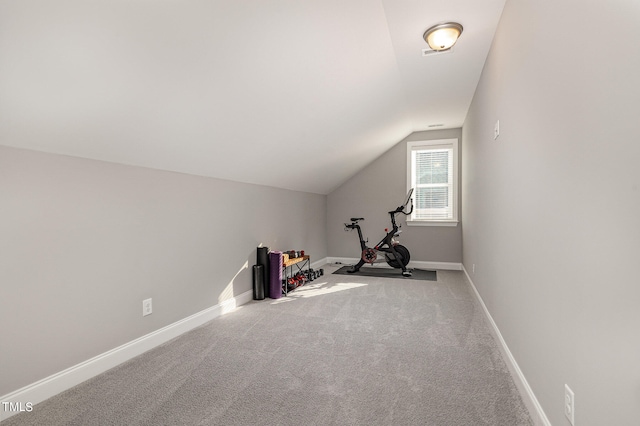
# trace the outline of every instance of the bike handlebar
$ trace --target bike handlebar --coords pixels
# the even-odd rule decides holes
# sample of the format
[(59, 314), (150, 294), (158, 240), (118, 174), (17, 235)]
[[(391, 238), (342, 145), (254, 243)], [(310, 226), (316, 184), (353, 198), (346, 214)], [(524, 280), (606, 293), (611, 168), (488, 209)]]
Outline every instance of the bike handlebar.
[(401, 213), (405, 215), (409, 215), (413, 212), (413, 208), (414, 208), (412, 197), (410, 200), (411, 204), (411, 209), (409, 212), (405, 212), (404, 209), (405, 209), (405, 205), (397, 207), (396, 210), (388, 212), (390, 214), (394, 214)]
[(411, 205), (411, 210), (407, 213), (402, 212), (406, 215), (408, 215), (412, 213), (414, 208), (413, 200), (412, 198), (410, 199)]
[[(395, 220), (394, 215), (400, 213), (404, 214), (406, 217), (412, 213), (414, 208), (413, 199), (409, 197), (408, 203), (411, 202), (411, 208), (409, 212), (404, 211), (406, 204), (402, 206), (397, 207), (396, 210), (388, 212), (392, 217), (392, 222), (395, 227)], [(365, 219), (363, 218), (351, 218), (352, 223), (350, 224), (344, 223), (346, 229), (358, 229), (359, 227), (358, 221)]]

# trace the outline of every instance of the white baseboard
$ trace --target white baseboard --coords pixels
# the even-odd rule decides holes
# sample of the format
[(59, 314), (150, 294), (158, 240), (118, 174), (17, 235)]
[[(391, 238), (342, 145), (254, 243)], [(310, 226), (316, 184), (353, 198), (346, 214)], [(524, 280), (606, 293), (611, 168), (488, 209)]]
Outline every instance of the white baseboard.
[(328, 263), (329, 263), (328, 258), (326, 257), (311, 263), (311, 268), (315, 270), (319, 269)]
[[(446, 262), (416, 261), (409, 261), (408, 267), (412, 268), (444, 270), (462, 270), (462, 263)], [(352, 265), (357, 263), (360, 260), (356, 258), (332, 257), (327, 257), (327, 263), (339, 263), (345, 265)], [(375, 267), (391, 268), (385, 262), (373, 264)]]
[(508, 347), (497, 326), (483, 300), (464, 266), (461, 267), (464, 272), (477, 299), (480, 304), (491, 327), (490, 328), (499, 344), (499, 347), (505, 359), (512, 376), (525, 404), (533, 417), (533, 420), (536, 426), (552, 426), (534, 393)]
[(352, 265), (358, 262), (358, 259), (354, 258), (333, 257), (327, 257), (327, 263), (333, 264)]
[(462, 270), (462, 264), (453, 262), (443, 262), (421, 261), (410, 261), (408, 265), (410, 267), (425, 269), (448, 270)]
[[(253, 291), (248, 291), (160, 329), (57, 373), (6, 395), (0, 397), (0, 402), (8, 402), (23, 407), (36, 404), (108, 370), (207, 322), (233, 310), (237, 307), (247, 303), (253, 299)], [(1, 404), (0, 409), (0, 421), (18, 413), (18, 411), (5, 411), (4, 406), (9, 404)]]

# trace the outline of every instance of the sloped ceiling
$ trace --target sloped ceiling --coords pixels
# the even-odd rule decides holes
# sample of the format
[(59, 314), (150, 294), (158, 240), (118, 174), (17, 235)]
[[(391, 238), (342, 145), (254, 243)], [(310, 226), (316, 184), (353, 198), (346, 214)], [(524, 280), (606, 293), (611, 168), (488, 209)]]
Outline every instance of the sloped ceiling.
[[(272, 1), (252, 0), (1, 0), (0, 5), (0, 144), (23, 148), (323, 194), (327, 194), (414, 130), (461, 127), (481, 72), (505, 0), (276, 0)], [(464, 33), (452, 53), (422, 57), (421, 49), (428, 47), (420, 37), (428, 27), (452, 19), (464, 25)]]

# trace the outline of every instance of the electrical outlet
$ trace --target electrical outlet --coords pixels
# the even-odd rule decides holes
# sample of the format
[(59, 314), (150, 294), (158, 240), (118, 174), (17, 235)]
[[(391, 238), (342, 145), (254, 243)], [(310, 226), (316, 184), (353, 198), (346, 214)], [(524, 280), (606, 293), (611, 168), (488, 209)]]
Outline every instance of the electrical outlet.
[(565, 384), (565, 394), (564, 409), (565, 415), (570, 421), (571, 425), (575, 425), (574, 421), (575, 417), (575, 396), (573, 391), (569, 388), (567, 384)]
[(472, 273), (475, 273), (475, 269), (476, 265), (474, 264), (472, 264)]
[(142, 305), (143, 303), (143, 316), (146, 316), (151, 314), (152, 312), (152, 299), (150, 298), (148, 299), (143, 300)]

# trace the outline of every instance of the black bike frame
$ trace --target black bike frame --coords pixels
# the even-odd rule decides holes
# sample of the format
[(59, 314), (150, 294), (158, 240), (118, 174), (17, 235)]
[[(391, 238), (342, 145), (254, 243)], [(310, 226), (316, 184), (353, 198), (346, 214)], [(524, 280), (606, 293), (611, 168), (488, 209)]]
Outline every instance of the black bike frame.
[[(396, 223), (395, 216), (396, 214), (401, 213), (407, 215), (411, 214), (413, 210), (413, 204), (412, 199), (408, 198), (407, 203), (411, 200), (411, 210), (407, 213), (403, 212), (406, 204), (397, 208), (393, 211), (388, 212), (391, 218), (392, 228), (379, 243), (374, 246), (374, 250), (387, 253), (392, 253), (395, 259), (401, 259), (402, 257), (394, 248), (392, 241), (392, 239), (398, 232), (399, 228)], [(361, 218), (353, 218), (351, 224), (345, 224), (346, 228), (357, 230), (362, 252), (368, 249), (365, 239), (364, 239), (360, 225), (358, 224), (358, 220), (364, 220)], [(366, 262), (361, 258), (357, 265), (354, 266), (355, 270), (359, 269)], [(406, 271), (406, 267), (403, 262), (399, 262), (403, 272)], [(412, 191), (411, 190), (407, 196), (410, 197)]]
[(391, 241), (393, 237), (397, 233), (399, 229), (395, 221), (395, 214), (401, 213), (397, 211), (387, 212), (390, 214), (391, 218), (392, 227), (391, 231), (387, 233), (387, 234), (373, 249), (381, 251), (387, 251), (381, 247), (385, 244), (392, 248)]
[[(386, 252), (390, 252), (392, 245), (391, 241), (399, 229), (396, 223), (395, 218), (395, 214), (402, 212), (397, 210), (389, 212), (391, 218), (392, 228), (380, 242), (376, 244), (373, 248), (376, 250)], [(357, 230), (359, 239), (360, 241), (361, 249), (364, 250), (368, 248), (364, 239), (361, 229), (360, 225), (356, 222), (345, 226), (348, 228)], [(388, 247), (384, 247), (385, 243)], [(395, 250), (393, 250), (393, 251), (395, 255)]]

